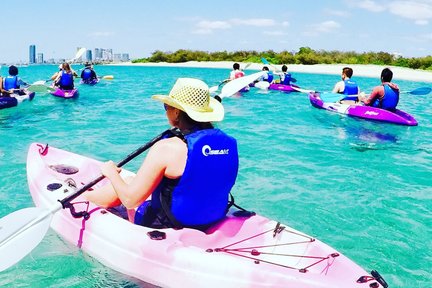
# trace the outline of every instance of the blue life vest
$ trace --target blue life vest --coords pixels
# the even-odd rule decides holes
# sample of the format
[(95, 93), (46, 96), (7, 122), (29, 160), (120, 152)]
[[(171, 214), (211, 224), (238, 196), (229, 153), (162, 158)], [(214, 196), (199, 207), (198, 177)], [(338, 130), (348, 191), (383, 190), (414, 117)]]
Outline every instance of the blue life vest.
[(344, 80), (344, 83), (345, 87), (343, 93), (345, 95), (357, 95), (359, 90), (358, 86), (356, 82), (350, 79), (346, 79), (348, 80)]
[(267, 76), (264, 80), (270, 83), (272, 82), (274, 77), (272, 72), (268, 72), (267, 75)]
[(378, 99), (374, 102), (372, 106), (388, 110), (394, 110), (396, 107), (398, 103), (399, 99), (399, 91), (397, 90), (392, 89), (388, 84), (384, 84), (384, 95), (383, 99)]
[(61, 71), (62, 74), (60, 78), (59, 84), (61, 88), (72, 89), (73, 89), (74, 85), (73, 73), (66, 73), (65, 71)]
[(6, 90), (13, 89), (17, 89), (19, 88), (18, 81), (18, 77), (16, 76), (12, 76), (8, 75), (10, 76), (5, 77), (3, 83), (3, 89)]
[(281, 80), (280, 84), (286, 85), (290, 85), (291, 78), (292, 78), (290, 73), (284, 73), (282, 78), (282, 76), (281, 75)]
[[(236, 140), (218, 129), (204, 129), (192, 133), (185, 136), (188, 149), (188, 155), (185, 169), (177, 185), (173, 190), (168, 204), (170, 211), (165, 211), (166, 214), (175, 218), (174, 220), (184, 227), (195, 227), (210, 224), (222, 219), (226, 215), (228, 204), (229, 194), (236, 180), (238, 169), (238, 153)], [(150, 205), (153, 209), (158, 210), (163, 209), (164, 205), (160, 200), (165, 198), (160, 194), (163, 189), (163, 180), (160, 185), (153, 191)], [(146, 206), (148, 203), (144, 202), (142, 205)], [(141, 210), (139, 206), (137, 212)]]
[(85, 68), (87, 69), (84, 69), (81, 75), (81, 77), (84, 81), (89, 80), (91, 80), (92, 73), (91, 69)]

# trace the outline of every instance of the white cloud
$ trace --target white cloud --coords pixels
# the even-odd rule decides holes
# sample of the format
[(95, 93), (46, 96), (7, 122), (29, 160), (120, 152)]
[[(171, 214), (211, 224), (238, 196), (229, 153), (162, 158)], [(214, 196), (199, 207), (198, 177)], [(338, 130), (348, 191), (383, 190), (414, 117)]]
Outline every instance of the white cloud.
[(414, 21), (417, 25), (427, 25), (432, 17), (432, 1), (395, 1), (389, 5), (389, 9), (391, 13)]
[[(216, 21), (202, 20), (197, 23), (192, 33), (197, 34), (212, 34), (214, 30), (223, 30), (230, 29), (236, 26), (242, 26), (265, 27), (269, 27), (276, 26), (276, 21), (272, 19), (265, 18), (261, 18), (243, 19), (236, 18), (225, 21)], [(285, 21), (281, 25), (285, 27), (289, 26), (289, 22)]]
[(349, 17), (349, 13), (345, 11), (329, 9), (327, 8), (323, 10), (325, 11), (324, 12), (329, 15), (340, 17)]
[(341, 27), (341, 26), (338, 22), (331, 20), (327, 21), (325, 21), (319, 24), (317, 24), (313, 25), (316, 31), (324, 33), (329, 33), (334, 31)]
[(261, 18), (255, 18), (251, 19), (232, 19), (228, 21), (234, 25), (254, 26), (257, 27), (265, 27), (274, 26), (277, 24), (276, 23), (273, 19)]
[(282, 24), (283, 27), (289, 27), (290, 25), (291, 24), (287, 21), (283, 21)]
[(373, 12), (380, 12), (385, 10), (386, 8), (385, 6), (381, 5), (374, 1), (370, 0), (364, 0), (362, 1), (356, 1), (356, 6), (358, 6), (360, 8)]
[(210, 34), (214, 31), (212, 30), (223, 29), (229, 29), (232, 27), (231, 24), (225, 21), (210, 21), (202, 20), (204, 21), (199, 21), (196, 26), (196, 30), (193, 31), (194, 34)]

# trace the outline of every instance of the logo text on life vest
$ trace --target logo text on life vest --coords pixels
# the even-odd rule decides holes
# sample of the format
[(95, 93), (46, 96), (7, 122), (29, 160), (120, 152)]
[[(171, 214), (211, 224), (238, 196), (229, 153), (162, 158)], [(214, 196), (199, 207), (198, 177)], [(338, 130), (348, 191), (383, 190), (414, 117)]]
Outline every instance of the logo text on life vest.
[(225, 149), (217, 150), (219, 149), (212, 150), (210, 146), (208, 145), (204, 145), (202, 148), (202, 152), (204, 156), (217, 155), (225, 155), (229, 153), (229, 149)]

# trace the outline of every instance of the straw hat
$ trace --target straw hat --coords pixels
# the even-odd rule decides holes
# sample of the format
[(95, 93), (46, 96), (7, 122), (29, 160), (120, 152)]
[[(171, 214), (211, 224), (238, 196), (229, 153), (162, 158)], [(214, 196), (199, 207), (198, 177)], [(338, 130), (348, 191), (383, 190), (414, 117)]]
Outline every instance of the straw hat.
[(207, 84), (200, 80), (191, 78), (179, 78), (176, 82), (168, 95), (153, 95), (152, 99), (160, 101), (168, 105), (184, 111), (189, 117), (198, 122), (211, 122), (224, 120), (224, 108), (220, 102), (210, 96), (209, 88)]

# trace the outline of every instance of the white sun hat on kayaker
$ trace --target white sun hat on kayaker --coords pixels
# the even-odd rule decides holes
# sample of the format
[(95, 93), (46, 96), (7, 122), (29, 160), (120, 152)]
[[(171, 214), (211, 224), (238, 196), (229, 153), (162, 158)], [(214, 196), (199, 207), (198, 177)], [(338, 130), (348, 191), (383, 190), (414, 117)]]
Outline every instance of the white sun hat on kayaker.
[(189, 78), (178, 78), (176, 82), (168, 95), (153, 95), (152, 99), (160, 101), (168, 105), (184, 111), (189, 117), (198, 122), (209, 122), (222, 121), (224, 117), (224, 109), (221, 103), (209, 95), (210, 94), (208, 85), (199, 79)]

